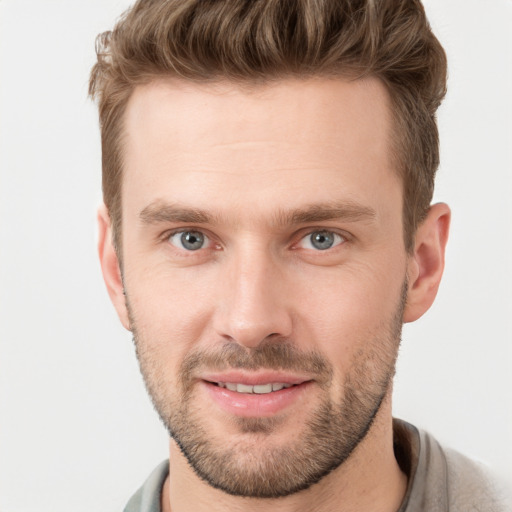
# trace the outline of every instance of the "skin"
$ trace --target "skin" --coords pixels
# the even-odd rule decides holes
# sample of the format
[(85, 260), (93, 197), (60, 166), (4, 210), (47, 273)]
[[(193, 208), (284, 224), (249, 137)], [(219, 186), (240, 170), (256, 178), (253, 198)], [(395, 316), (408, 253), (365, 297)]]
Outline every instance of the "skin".
[[(229, 83), (205, 86), (172, 80), (159, 80), (135, 90), (126, 112), (125, 162), (122, 189), (122, 277), (118, 258), (113, 246), (110, 220), (106, 208), (99, 211), (99, 255), (107, 288), (123, 325), (132, 332), (136, 327), (138, 356), (144, 373), (152, 375), (154, 388), (170, 403), (179, 399), (179, 367), (191, 352), (215, 350), (231, 342), (251, 353), (265, 343), (286, 340), (302, 353), (318, 351), (334, 370), (328, 385), (313, 381), (298, 399), (274, 414), (279, 423), (270, 436), (246, 432), (206, 394), (199, 380), (193, 383), (189, 400), (197, 420), (205, 426), (215, 446), (222, 447), (227, 441), (241, 443), (240, 461), (261, 455), (265, 442), (274, 449), (293, 444), (323, 398), (340, 404), (346, 393), (348, 375), (352, 376), (361, 357), (370, 356), (380, 333), (391, 325), (406, 281), (407, 298), (402, 321), (415, 321), (432, 305), (442, 276), (450, 213), (446, 204), (434, 205), (416, 233), (414, 250), (409, 255), (404, 249), (402, 219), (402, 187), (390, 155), (390, 103), (384, 86), (376, 79), (353, 81), (318, 79), (305, 81), (291, 80), (246, 89)], [(344, 463), (306, 490), (274, 500), (232, 496), (207, 484), (192, 470), (173, 439), (170, 443), (171, 479), (166, 482), (162, 498), (162, 510), (252, 510), (303, 511), (397, 511), (405, 492), (406, 479), (394, 458), (392, 444), (391, 389), (390, 385), (369, 431)], [(199, 231), (208, 236), (209, 243), (198, 251), (186, 251), (173, 233), (179, 229)], [(310, 245), (310, 233), (323, 230), (339, 235), (333, 248), (321, 252)], [(385, 368), (393, 369), (399, 340), (397, 336), (383, 337)], [(197, 208), (210, 217), (181, 218), (175, 213)], [(322, 219), (311, 220), (312, 207), (325, 212)]]

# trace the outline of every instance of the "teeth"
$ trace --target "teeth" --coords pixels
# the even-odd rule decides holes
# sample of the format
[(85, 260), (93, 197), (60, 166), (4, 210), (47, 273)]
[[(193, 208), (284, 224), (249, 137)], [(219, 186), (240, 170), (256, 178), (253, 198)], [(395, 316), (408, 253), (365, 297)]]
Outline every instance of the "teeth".
[(236, 384), (236, 391), (240, 393), (253, 393), (253, 386), (241, 384)]
[(227, 388), (228, 390), (240, 393), (255, 394), (266, 394), (271, 392), (289, 388), (292, 387), (292, 384), (276, 383), (272, 383), (256, 385), (249, 385), (233, 383), (229, 383), (217, 382), (218, 386), (222, 388)]
[(253, 388), (253, 392), (259, 394), (264, 394), (272, 392), (273, 388), (272, 384), (268, 383), (270, 384), (259, 385), (255, 385)]

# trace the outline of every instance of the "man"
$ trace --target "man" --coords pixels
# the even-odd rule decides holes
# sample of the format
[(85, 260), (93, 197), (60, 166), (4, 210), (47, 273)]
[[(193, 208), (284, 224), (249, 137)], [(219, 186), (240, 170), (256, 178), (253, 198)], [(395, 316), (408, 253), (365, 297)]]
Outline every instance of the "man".
[(446, 61), (443, 50), (431, 32), (419, 1), (232, 1), (138, 1), (111, 32), (99, 37), (98, 61), (91, 75), (90, 92), (99, 102), (102, 137), (104, 206), (99, 213), (99, 253), (106, 286), (123, 325), (133, 333), (140, 366), (149, 394), (170, 436), (169, 462), (158, 467), (127, 505), (126, 511), (243, 510), (393, 511), (501, 510), (490, 481), (473, 462), (440, 446), (430, 435), (391, 417), (392, 382), (403, 322), (418, 320), (432, 305), (442, 276), (450, 215), (446, 204), (430, 205), (438, 159), (438, 140), (435, 113), (445, 93)]

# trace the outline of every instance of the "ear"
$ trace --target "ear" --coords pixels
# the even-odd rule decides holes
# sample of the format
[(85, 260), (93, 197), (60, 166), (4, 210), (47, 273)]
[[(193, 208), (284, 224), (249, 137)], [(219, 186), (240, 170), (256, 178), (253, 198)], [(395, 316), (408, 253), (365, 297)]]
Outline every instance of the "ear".
[(407, 300), (404, 312), (404, 322), (413, 322), (422, 316), (431, 306), (436, 296), (444, 269), (445, 255), (445, 250), (448, 237), (451, 213), (449, 207), (442, 202), (431, 206), (426, 218), (418, 228), (416, 233), (414, 251), (409, 257), (408, 268), (408, 283), (409, 283)]
[(123, 325), (126, 329), (130, 330), (130, 323), (128, 314), (119, 262), (112, 238), (112, 229), (110, 217), (106, 206), (102, 205), (98, 210), (97, 218), (98, 222), (98, 250), (103, 277), (111, 300)]

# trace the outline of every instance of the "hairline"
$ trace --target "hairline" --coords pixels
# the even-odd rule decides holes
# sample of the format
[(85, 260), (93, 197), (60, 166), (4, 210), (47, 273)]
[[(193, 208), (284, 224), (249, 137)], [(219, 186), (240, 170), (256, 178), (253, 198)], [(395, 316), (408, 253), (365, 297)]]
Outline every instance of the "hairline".
[[(122, 262), (122, 232), (123, 228), (122, 215), (122, 200), (124, 165), (124, 159), (127, 135), (126, 126), (126, 112), (131, 99), (138, 88), (157, 82), (192, 84), (208, 86), (210, 85), (231, 84), (247, 92), (255, 91), (259, 88), (291, 80), (335, 80), (358, 81), (372, 78), (377, 80), (384, 86), (389, 101), (388, 105), (390, 117), (390, 131), (388, 139), (391, 166), (400, 181), (402, 193), (402, 229), (404, 246), (409, 255), (412, 251), (415, 232), (408, 232), (406, 222), (405, 172), (403, 158), (404, 149), (400, 147), (400, 116), (392, 89), (385, 78), (367, 70), (362, 72), (355, 66), (348, 66), (324, 72), (318, 70), (311, 73), (278, 73), (262, 77), (240, 77), (234, 78), (219, 74), (209, 77), (195, 79), (164, 73), (157, 73), (127, 87), (128, 93), (121, 103), (117, 112), (118, 120), (116, 131), (115, 153), (119, 159), (120, 173), (113, 215), (107, 206), (112, 227), (112, 239), (119, 261)], [(413, 227), (415, 231), (422, 219)]]

